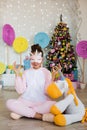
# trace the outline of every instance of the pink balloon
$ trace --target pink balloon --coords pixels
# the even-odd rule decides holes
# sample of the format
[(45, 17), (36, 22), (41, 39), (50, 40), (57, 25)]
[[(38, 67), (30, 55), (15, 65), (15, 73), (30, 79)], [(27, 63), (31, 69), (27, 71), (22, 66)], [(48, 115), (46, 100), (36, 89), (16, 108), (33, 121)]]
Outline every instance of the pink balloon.
[(4, 41), (7, 45), (12, 46), (13, 42), (15, 38), (15, 34), (14, 30), (12, 26), (8, 24), (5, 24), (3, 27), (2, 36)]

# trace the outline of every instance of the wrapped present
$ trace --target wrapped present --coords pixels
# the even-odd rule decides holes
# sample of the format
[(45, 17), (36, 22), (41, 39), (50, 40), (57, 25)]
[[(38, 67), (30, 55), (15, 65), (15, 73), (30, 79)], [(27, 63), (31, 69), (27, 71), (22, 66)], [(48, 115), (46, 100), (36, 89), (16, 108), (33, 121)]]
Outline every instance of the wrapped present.
[(78, 70), (74, 70), (72, 73), (74, 74), (74, 80), (78, 80)]
[(69, 80), (74, 80), (74, 74), (72, 73), (70, 74), (64, 74), (65, 77), (71, 79)]
[(78, 88), (78, 80), (75, 74), (77, 73), (75, 72), (74, 74), (74, 72), (70, 74), (64, 74), (65, 77), (70, 79), (72, 82), (74, 89)]
[(79, 85), (78, 81), (74, 81), (76, 80), (72, 81), (72, 82), (74, 89), (76, 89), (80, 86)]

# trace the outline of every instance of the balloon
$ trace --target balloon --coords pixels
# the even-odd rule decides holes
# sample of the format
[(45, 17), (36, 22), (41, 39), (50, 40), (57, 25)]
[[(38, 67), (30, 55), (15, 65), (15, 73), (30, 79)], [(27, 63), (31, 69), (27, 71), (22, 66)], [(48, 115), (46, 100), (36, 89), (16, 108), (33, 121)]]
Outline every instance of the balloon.
[(78, 55), (79, 56), (83, 58), (87, 58), (87, 41), (83, 40), (85, 41), (80, 41), (76, 46), (76, 51)]
[(16, 52), (18, 53), (22, 53), (23, 52), (27, 49), (28, 49), (28, 42), (25, 38), (21, 37), (19, 37), (15, 39), (13, 43), (13, 47)]
[(0, 74), (3, 74), (5, 72), (6, 68), (5, 63), (4, 65), (1, 61), (0, 63)]
[(47, 34), (43, 32), (40, 32), (36, 34), (34, 38), (34, 42), (35, 44), (39, 44), (42, 48), (45, 48), (48, 44), (50, 40), (50, 39)]
[(12, 26), (8, 24), (6, 24), (3, 26), (3, 30), (2, 35), (4, 41), (7, 45), (12, 46), (13, 42), (15, 38), (15, 34), (14, 30)]

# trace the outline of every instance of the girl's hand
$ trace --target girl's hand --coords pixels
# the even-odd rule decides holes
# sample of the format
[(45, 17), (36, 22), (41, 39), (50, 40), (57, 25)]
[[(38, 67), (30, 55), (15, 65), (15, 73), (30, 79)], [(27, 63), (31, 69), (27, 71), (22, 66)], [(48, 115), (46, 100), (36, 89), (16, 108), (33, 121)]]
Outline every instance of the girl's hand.
[(52, 80), (54, 81), (56, 76), (58, 73), (58, 67), (56, 66), (55, 65), (52, 69)]
[(61, 72), (62, 68), (60, 64), (58, 64), (58, 65), (53, 67), (52, 70), (52, 80), (55, 81), (56, 76), (59, 72), (57, 71), (60, 70)]
[(13, 70), (18, 77), (20, 74), (21, 65), (20, 64), (17, 69), (17, 66), (15, 61), (13, 64)]

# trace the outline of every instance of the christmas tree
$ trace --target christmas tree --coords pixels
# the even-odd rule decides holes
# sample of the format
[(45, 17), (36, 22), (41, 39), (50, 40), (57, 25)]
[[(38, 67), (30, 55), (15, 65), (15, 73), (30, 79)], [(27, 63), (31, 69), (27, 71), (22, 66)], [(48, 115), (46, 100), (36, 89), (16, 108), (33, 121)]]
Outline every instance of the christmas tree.
[[(70, 73), (71, 75), (74, 71), (74, 77), (77, 69), (76, 57), (74, 49), (74, 47), (71, 43), (70, 45), (71, 40), (72, 42), (71, 37), (69, 33), (69, 28), (68, 28), (66, 23), (62, 22), (62, 14), (60, 17), (60, 23), (57, 23), (59, 24), (55, 27), (53, 35), (48, 45), (47, 49), (48, 51), (46, 57), (46, 66), (51, 72), (51, 70), (53, 66), (57, 66), (59, 64), (61, 65), (63, 74), (67, 75), (67, 73), (70, 77)], [(74, 80), (74, 79), (75, 78), (71, 79)]]

